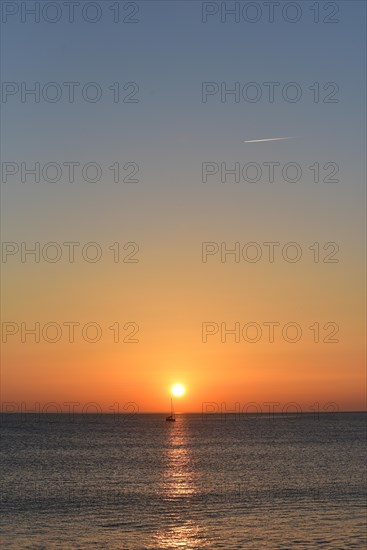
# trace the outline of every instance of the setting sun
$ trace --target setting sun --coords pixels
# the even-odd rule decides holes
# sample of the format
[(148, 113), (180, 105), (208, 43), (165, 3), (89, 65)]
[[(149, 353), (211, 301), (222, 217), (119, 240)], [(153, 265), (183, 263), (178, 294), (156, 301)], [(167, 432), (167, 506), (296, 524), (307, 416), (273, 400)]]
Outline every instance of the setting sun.
[(182, 396), (185, 392), (185, 387), (181, 384), (176, 384), (172, 386), (171, 391), (171, 392), (174, 396), (178, 397)]

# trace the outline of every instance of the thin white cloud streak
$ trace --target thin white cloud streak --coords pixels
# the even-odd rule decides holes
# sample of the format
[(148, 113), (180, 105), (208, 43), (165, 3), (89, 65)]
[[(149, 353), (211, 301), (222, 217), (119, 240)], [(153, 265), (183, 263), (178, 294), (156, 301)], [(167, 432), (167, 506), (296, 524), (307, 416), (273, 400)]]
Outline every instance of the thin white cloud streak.
[(247, 140), (243, 142), (245, 143), (255, 143), (264, 142), (277, 141), (294, 139), (294, 137), (277, 137), (275, 138), (268, 138), (253, 140)]

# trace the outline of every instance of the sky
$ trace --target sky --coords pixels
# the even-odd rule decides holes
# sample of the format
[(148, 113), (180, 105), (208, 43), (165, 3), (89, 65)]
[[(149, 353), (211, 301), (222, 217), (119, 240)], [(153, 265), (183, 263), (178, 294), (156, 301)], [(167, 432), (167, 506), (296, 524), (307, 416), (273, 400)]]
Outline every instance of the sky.
[[(116, 402), (122, 410), (132, 402), (138, 411), (167, 411), (171, 384), (184, 383), (187, 392), (175, 405), (182, 412), (200, 412), (209, 402), (229, 410), (236, 404), (279, 402), (278, 410), (291, 401), (307, 411), (318, 401), (320, 409), (359, 410), (365, 409), (365, 255), (365, 3), (357, 1), (278, 3), (271, 23), (266, 2), (236, 2), (159, 1), (121, 2), (105, 1), (76, 5), (74, 21), (69, 22), (65, 4), (41, 1), (39, 23), (26, 11), (34, 2), (2, 2), (2, 27), (2, 401), (16, 407), (77, 402), (82, 410), (89, 402), (106, 412)], [(278, 137), (293, 137), (288, 140), (251, 143), (245, 141)], [(221, 12), (228, 6), (238, 10), (236, 16)], [(39, 163), (39, 181), (29, 171)], [(39, 86), (39, 96), (24, 93)], [(271, 183), (269, 163), (275, 170)]]

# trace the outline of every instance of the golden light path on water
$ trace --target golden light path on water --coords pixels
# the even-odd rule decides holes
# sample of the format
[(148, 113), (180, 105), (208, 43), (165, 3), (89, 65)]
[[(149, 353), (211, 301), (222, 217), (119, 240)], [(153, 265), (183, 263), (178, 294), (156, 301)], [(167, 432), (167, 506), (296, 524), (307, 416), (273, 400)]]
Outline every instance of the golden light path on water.
[(167, 510), (167, 518), (169, 518), (169, 527), (162, 528), (156, 533), (152, 548), (208, 548), (208, 542), (202, 527), (192, 519), (188, 518), (186, 513), (189, 505), (188, 501), (199, 491), (196, 475), (194, 469), (190, 438), (187, 421), (184, 416), (178, 416), (176, 423), (167, 425), (167, 438), (165, 450), (163, 476), (161, 488), (162, 501)]

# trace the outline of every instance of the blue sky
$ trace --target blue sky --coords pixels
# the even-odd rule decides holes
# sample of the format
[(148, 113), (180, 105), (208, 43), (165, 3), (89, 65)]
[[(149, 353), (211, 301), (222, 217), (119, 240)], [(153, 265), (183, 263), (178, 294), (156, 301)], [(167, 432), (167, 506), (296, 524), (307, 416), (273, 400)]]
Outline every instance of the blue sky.
[[(351, 202), (358, 213), (363, 183), (361, 156), (363, 149), (364, 38), (363, 17), (365, 9), (363, 2), (339, 2), (339, 24), (312, 23), (311, 2), (302, 2), (302, 19), (297, 23), (289, 24), (277, 16), (273, 25), (264, 18), (257, 24), (222, 22), (215, 15), (204, 25), (201, 20), (201, 2), (185, 2), (140, 2), (137, 24), (111, 23), (110, 1), (103, 4), (103, 17), (99, 23), (89, 24), (77, 16), (75, 23), (21, 23), (15, 16), (4, 26), (2, 80), (31, 83), (96, 82), (103, 88), (103, 99), (97, 103), (87, 103), (78, 96), (73, 105), (64, 99), (57, 103), (20, 103), (19, 96), (10, 97), (3, 109), (3, 129), (7, 136), (3, 143), (3, 158), (45, 162), (77, 160), (84, 163), (93, 159), (107, 167), (118, 159), (122, 162), (135, 161), (141, 166), (141, 186), (128, 192), (141, 193), (169, 208), (169, 194), (192, 194), (192, 202), (199, 193), (212, 200), (207, 187), (200, 185), (201, 163), (205, 161), (234, 162), (295, 161), (306, 167), (314, 162), (338, 162), (344, 183), (335, 187), (298, 186), (296, 193), (308, 194), (315, 207), (332, 196), (340, 211)], [(206, 82), (227, 82), (230, 89), (237, 80), (242, 86), (249, 82), (279, 82), (274, 103), (266, 101), (267, 88), (261, 86), (265, 97), (257, 103), (220, 101), (219, 94), (202, 104), (201, 87)], [(123, 83), (133, 81), (139, 84), (139, 104), (114, 103), (108, 87), (116, 81)], [(310, 87), (314, 83), (337, 82), (339, 103), (313, 103)], [(286, 83), (296, 81), (302, 89), (302, 99), (296, 103), (285, 102), (279, 91)], [(295, 136), (294, 141), (245, 145), (242, 140), (273, 136)], [(45, 186), (32, 189), (32, 195), (44, 211), (52, 199)], [(10, 201), (14, 191), (21, 213), (25, 207), (27, 191), (15, 185), (6, 187)], [(282, 208), (292, 205), (294, 190), (277, 189), (275, 197), (280, 195)], [(230, 191), (237, 202), (237, 191), (246, 204), (247, 185)], [(104, 194), (106, 208), (115, 209), (114, 191), (110, 199)], [(69, 191), (76, 197), (79, 191), (61, 189), (67, 209)], [(263, 201), (261, 188), (256, 190), (261, 205)], [(320, 3), (321, 14), (330, 12)], [(212, 183), (219, 195), (222, 187)], [(80, 196), (79, 200), (88, 202), (88, 197)]]

